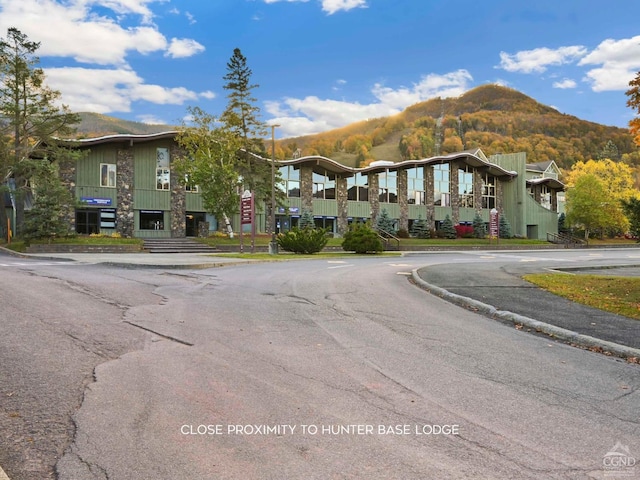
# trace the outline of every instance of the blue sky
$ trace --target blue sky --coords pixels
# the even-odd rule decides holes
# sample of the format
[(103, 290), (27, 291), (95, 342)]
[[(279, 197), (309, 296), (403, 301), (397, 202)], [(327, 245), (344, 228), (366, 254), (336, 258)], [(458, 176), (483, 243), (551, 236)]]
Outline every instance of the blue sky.
[(246, 57), (257, 87), (254, 93), (264, 121), (282, 125), (276, 130), (279, 138), (321, 132), (364, 119), (393, 115), (413, 104), (435, 97), (457, 96), (476, 86), (493, 83), (509, 86), (565, 113), (598, 123), (626, 127), (634, 112), (626, 106), (628, 83), (640, 69), (640, 2), (625, 0), (484, 0), (195, 0), (0, 0), (0, 31), (4, 38), (8, 27), (16, 27), (41, 46), (38, 52), (50, 87), (62, 92), (62, 100), (76, 112), (91, 111), (126, 119), (154, 123), (180, 124), (186, 116), (188, 106), (197, 106), (217, 116), (225, 109), (227, 92), (223, 89), (226, 64), (237, 46)]

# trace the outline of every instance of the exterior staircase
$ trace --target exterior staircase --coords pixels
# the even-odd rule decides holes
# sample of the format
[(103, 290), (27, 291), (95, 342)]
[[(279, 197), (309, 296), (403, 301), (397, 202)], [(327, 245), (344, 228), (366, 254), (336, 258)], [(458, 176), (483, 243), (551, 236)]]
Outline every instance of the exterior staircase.
[(214, 247), (204, 244), (189, 238), (157, 238), (153, 239), (144, 239), (143, 250), (149, 253), (210, 253), (219, 252), (219, 250)]

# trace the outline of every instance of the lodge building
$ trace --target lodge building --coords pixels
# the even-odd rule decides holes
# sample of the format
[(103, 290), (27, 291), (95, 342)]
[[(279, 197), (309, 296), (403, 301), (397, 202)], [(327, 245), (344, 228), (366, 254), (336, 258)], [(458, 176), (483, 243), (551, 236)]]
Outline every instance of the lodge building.
[[(277, 231), (284, 231), (296, 225), (303, 211), (312, 212), (317, 225), (328, 228), (334, 235), (344, 235), (350, 222), (370, 219), (375, 221), (384, 209), (396, 223), (396, 228), (409, 230), (413, 222), (420, 218), (425, 219), (433, 230), (448, 216), (457, 224), (471, 223), (476, 213), (489, 222), (489, 212), (495, 208), (510, 221), (513, 234), (534, 239), (547, 239), (547, 233), (557, 233), (558, 195), (565, 187), (557, 178), (559, 172), (554, 162), (527, 165), (525, 153), (485, 156), (480, 148), (431, 158), (398, 162), (377, 161), (364, 168), (351, 168), (331, 159), (319, 156), (308, 156), (276, 162), (283, 179), (278, 187), (287, 195), (285, 205), (278, 208), (276, 218)], [(197, 187), (190, 187), (172, 171), (172, 161), (181, 154), (175, 141), (177, 131), (149, 135), (112, 135), (75, 141), (72, 148), (88, 150), (87, 155), (62, 173), (63, 178), (83, 206), (76, 210), (74, 228), (80, 234), (119, 232), (124, 237), (160, 238), (205, 235), (218, 229), (217, 221), (206, 212)], [(258, 232), (269, 232), (269, 220), (262, 207), (257, 209), (256, 228)], [(237, 215), (231, 220), (234, 231), (239, 231), (241, 218)]]

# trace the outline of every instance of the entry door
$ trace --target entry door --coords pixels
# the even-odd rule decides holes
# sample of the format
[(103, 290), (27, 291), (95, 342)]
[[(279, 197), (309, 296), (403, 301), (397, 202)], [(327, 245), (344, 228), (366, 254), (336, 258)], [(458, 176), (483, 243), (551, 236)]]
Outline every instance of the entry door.
[(205, 214), (201, 212), (187, 212), (186, 217), (186, 223), (185, 227), (186, 233), (185, 231), (187, 237), (194, 237), (198, 236), (198, 227), (199, 223), (205, 221)]

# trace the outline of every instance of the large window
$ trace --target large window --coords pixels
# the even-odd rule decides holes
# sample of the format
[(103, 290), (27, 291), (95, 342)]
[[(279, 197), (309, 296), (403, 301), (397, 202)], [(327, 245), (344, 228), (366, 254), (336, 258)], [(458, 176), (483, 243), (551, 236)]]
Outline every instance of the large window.
[(407, 170), (408, 194), (408, 204), (425, 205), (424, 173), (424, 167), (415, 167)]
[(163, 211), (141, 210), (140, 213), (140, 230), (164, 230), (164, 215)]
[(278, 188), (284, 191), (287, 197), (300, 198), (300, 173), (299, 169), (295, 169), (292, 165), (289, 166), (284, 166), (279, 168), (281, 174), (282, 182), (278, 184)]
[(156, 170), (156, 188), (159, 190), (170, 190), (170, 167), (169, 148), (158, 148), (156, 154), (157, 159)]
[(106, 164), (102, 163), (100, 166), (100, 187), (111, 187), (116, 188), (116, 164)]
[(397, 175), (397, 171), (391, 171), (387, 170), (379, 174), (378, 173), (379, 183), (379, 201), (385, 203), (398, 203)]
[(483, 183), (482, 192), (482, 209), (491, 209), (495, 208), (496, 204), (496, 177), (485, 173), (482, 179)]
[(368, 177), (360, 173), (357, 173), (353, 176), (347, 178), (348, 200), (353, 201), (357, 201), (368, 202)]
[(434, 179), (434, 204), (438, 206), (450, 206), (450, 165), (445, 163), (445, 164), (433, 165)]
[(473, 171), (472, 167), (465, 165), (463, 168), (459, 169), (458, 187), (459, 193), (459, 206), (472, 208), (474, 206), (473, 197)]
[(336, 187), (335, 176), (331, 177), (326, 171), (324, 174), (320, 174), (313, 172), (313, 197), (319, 199), (336, 199)]

